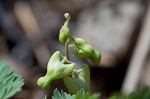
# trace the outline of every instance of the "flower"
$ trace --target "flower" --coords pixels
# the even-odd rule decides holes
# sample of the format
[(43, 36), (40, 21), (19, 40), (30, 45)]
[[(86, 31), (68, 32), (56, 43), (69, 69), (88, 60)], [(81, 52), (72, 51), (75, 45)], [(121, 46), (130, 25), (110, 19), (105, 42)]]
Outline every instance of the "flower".
[(56, 51), (51, 57), (48, 63), (47, 70), (47, 72), (45, 76), (39, 78), (37, 82), (37, 85), (43, 89), (47, 89), (50, 88), (51, 84), (52, 81), (58, 79), (63, 78), (63, 77), (67, 76), (72, 73), (75, 67), (75, 63), (66, 63), (66, 60), (68, 59), (64, 58), (63, 59), (61, 62), (60, 59), (61, 55), (59, 51)]
[(79, 38), (71, 37), (71, 39), (77, 48), (78, 49), (84, 51), (84, 53), (86, 53), (90, 54), (94, 53), (94, 50), (92, 46), (91, 46), (85, 41), (81, 38)]
[(99, 51), (95, 51), (92, 46), (90, 46), (87, 42), (80, 38), (71, 37), (71, 39), (75, 45), (77, 49), (74, 53), (75, 56), (82, 58), (89, 58), (92, 62), (94, 64), (99, 64), (101, 59), (101, 53)]
[(101, 53), (98, 51), (94, 51), (96, 52), (89, 57), (89, 58), (92, 62), (94, 64), (99, 64), (101, 59)]

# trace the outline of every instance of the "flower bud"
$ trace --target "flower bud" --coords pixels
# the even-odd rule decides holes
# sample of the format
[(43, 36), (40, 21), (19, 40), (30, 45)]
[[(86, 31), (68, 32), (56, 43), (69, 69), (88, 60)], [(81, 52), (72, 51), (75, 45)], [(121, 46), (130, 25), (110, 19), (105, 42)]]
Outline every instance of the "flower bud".
[(90, 54), (94, 53), (94, 51), (93, 47), (92, 47), (86, 42), (82, 39), (80, 38), (71, 37), (71, 39), (77, 48), (80, 49), (86, 53)]
[(66, 14), (65, 12), (64, 17), (67, 19), (64, 24), (60, 30), (59, 36), (59, 40), (63, 45), (67, 40), (67, 39), (70, 34), (70, 30), (68, 24), (69, 26), (69, 21), (71, 17), (70, 16), (67, 12)]
[(70, 33), (69, 27), (65, 25), (66, 23), (67, 25), (69, 21), (66, 21), (65, 23), (60, 30), (59, 39), (59, 40), (63, 45), (67, 40), (67, 39)]
[(75, 67), (75, 63), (73, 63), (65, 64), (64, 60), (66, 59), (63, 59), (63, 61), (60, 61), (60, 52), (58, 51), (56, 51), (52, 56), (49, 61), (48, 64), (47, 68), (47, 72), (45, 76), (44, 77), (40, 77), (37, 82), (37, 85), (43, 89), (47, 89), (51, 86), (51, 82), (54, 80), (62, 78), (66, 76), (67, 76), (72, 73)]
[(101, 59), (101, 53), (99, 51), (95, 51), (95, 53), (90, 56), (90, 60), (91, 60), (93, 64), (99, 64)]
[(78, 50), (76, 51), (75, 51), (74, 55), (81, 58), (88, 58), (92, 55), (88, 53), (87, 53), (82, 50)]
[(76, 94), (79, 90), (83, 88), (85, 91), (90, 92), (90, 72), (88, 66), (84, 64), (82, 67), (83, 68), (78, 77), (74, 78), (68, 76), (63, 78), (65, 84), (68, 89), (72, 94)]

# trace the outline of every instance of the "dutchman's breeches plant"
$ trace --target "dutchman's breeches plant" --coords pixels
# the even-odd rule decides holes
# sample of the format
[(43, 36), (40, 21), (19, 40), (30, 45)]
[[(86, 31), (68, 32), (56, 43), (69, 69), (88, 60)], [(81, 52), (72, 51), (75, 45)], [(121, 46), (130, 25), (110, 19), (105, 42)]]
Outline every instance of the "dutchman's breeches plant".
[(76, 70), (76, 64), (70, 60), (69, 50), (72, 48), (74, 49), (74, 56), (81, 58), (86, 58), (90, 59), (93, 64), (100, 64), (101, 54), (99, 51), (93, 50), (95, 49), (86, 42), (86, 41), (81, 38), (77, 38), (70, 35), (69, 22), (69, 21), (71, 18), (69, 14), (67, 13), (64, 14), (66, 20), (64, 24), (60, 30), (59, 37), (60, 44), (61, 43), (65, 45), (65, 50), (66, 56), (62, 56), (60, 52), (61, 51), (56, 51), (51, 57), (48, 63), (47, 68), (47, 72), (45, 76), (39, 78), (37, 82), (37, 84), (40, 88), (45, 89), (49, 89), (51, 86), (51, 84), (54, 80), (59, 79), (63, 79), (64, 83), (68, 90), (71, 94), (75, 94), (82, 89), (83, 90), (86, 92), (91, 93), (90, 90), (90, 73), (89, 68), (87, 64), (83, 64), (81, 69), (79, 73), (78, 71), (80, 70)]
[[(67, 88), (69, 92), (69, 94), (63, 91), (59, 92), (57, 88), (54, 91), (54, 95), (53, 93), (52, 99), (100, 99), (100, 94), (98, 93), (91, 93), (90, 88), (90, 72), (89, 68), (87, 64), (82, 64), (82, 69), (76, 70), (76, 64), (70, 60), (70, 57), (69, 52), (72, 47), (74, 56), (81, 58), (88, 58), (94, 64), (99, 64), (100, 62), (101, 56), (101, 52), (97, 51), (84, 40), (81, 38), (77, 38), (70, 35), (69, 25), (69, 21), (71, 18), (69, 14), (65, 13), (64, 17), (65, 15), (66, 20), (64, 24), (60, 30), (59, 37), (59, 41), (63, 44), (65, 45), (65, 56), (61, 55), (60, 51), (56, 51), (51, 57), (48, 63), (47, 68), (47, 72), (44, 76), (39, 78), (37, 82), (37, 84), (41, 89), (45, 90), (49, 89), (52, 85), (52, 81), (59, 79), (63, 79), (64, 83)], [(23, 84), (24, 86), (24, 81), (21, 75), (17, 73), (9, 67), (12, 65), (8, 63), (8, 62), (0, 60), (0, 99), (8, 99), (15, 95), (17, 92), (21, 91)], [(106, 99), (150, 99), (150, 88), (144, 88), (140, 90), (138, 90), (127, 95), (125, 95), (121, 93), (116, 93), (112, 96)], [(47, 98), (46, 94), (43, 99), (47, 99)]]

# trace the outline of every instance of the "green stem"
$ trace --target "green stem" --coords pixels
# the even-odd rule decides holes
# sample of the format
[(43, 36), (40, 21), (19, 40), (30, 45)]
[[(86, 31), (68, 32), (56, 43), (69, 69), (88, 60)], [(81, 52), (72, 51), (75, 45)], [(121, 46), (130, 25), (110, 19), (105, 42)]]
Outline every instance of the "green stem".
[(67, 60), (70, 60), (69, 48), (69, 44), (70, 38), (68, 38), (65, 44), (65, 52)]

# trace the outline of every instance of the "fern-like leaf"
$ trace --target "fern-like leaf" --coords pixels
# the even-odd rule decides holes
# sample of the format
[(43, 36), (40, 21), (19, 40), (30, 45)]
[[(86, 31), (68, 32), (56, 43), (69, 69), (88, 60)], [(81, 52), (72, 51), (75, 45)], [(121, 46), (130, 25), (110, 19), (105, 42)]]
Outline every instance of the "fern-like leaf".
[(85, 92), (84, 88), (83, 90), (82, 88), (81, 90), (76, 93), (78, 94), (74, 94), (72, 95), (65, 93), (67, 92), (61, 91), (61, 94), (58, 89), (56, 89), (54, 90), (54, 94), (52, 98), (53, 99), (100, 99), (100, 94), (97, 93), (91, 94), (89, 92)]
[(75, 99), (75, 95), (71, 95), (66, 93), (67, 92), (61, 91), (61, 94), (57, 88), (54, 90), (54, 96), (53, 94), (52, 99)]
[(7, 99), (11, 97), (17, 93), (17, 92), (21, 91), (21, 88), (24, 84), (22, 77), (22, 76), (15, 72), (10, 69), (10, 65), (9, 63), (4, 61), (0, 61), (0, 99)]

